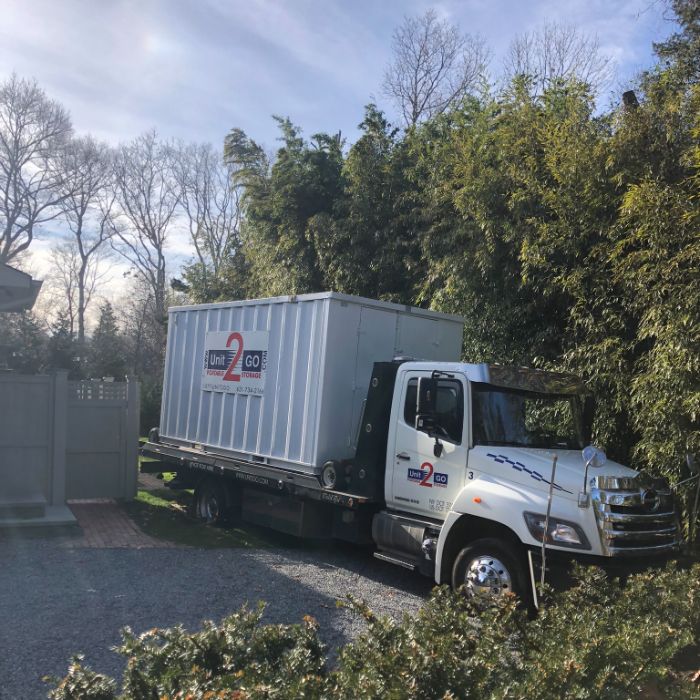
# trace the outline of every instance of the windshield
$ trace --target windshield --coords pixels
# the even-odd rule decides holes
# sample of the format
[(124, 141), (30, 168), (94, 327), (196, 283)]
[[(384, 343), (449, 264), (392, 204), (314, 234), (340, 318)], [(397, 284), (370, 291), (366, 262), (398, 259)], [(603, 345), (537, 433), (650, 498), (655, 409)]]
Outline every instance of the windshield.
[(480, 383), (472, 383), (473, 423), (474, 443), (478, 445), (505, 445), (538, 448), (583, 449), (583, 426), (578, 396), (546, 394), (508, 389)]

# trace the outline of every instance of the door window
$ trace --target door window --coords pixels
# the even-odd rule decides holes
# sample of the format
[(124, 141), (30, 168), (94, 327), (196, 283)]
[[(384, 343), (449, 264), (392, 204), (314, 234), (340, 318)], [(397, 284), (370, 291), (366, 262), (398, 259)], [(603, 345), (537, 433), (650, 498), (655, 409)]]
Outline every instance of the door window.
[(404, 420), (409, 426), (415, 428), (415, 423), (417, 403), (417, 379), (410, 379), (407, 385), (406, 393), (406, 397), (404, 409)]
[[(460, 444), (462, 439), (464, 402), (462, 385), (459, 381), (448, 379), (439, 379), (436, 396), (436, 424), (442, 428), (444, 435), (439, 436), (456, 444)], [(415, 427), (418, 379), (414, 378), (409, 380), (406, 391), (406, 396), (404, 410), (404, 421), (411, 427)]]

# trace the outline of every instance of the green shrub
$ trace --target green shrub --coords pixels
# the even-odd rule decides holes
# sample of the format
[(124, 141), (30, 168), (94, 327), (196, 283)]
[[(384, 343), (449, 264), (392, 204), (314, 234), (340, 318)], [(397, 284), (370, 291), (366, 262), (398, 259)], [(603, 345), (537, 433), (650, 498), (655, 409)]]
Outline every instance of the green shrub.
[(162, 390), (162, 378), (145, 378), (141, 380), (140, 401), (140, 427), (141, 435), (147, 435), (150, 429), (159, 425), (160, 417)]
[(696, 648), (700, 639), (700, 565), (685, 571), (672, 565), (664, 570), (632, 576), (624, 587), (595, 568), (577, 571), (578, 585), (549, 599), (541, 613), (532, 619), (509, 600), (483, 611), (445, 588), (437, 588), (417, 616), (406, 615), (399, 621), (374, 615), (364, 604), (351, 599), (345, 604), (364, 617), (368, 629), (340, 651), (334, 669), (329, 671), (315, 621), (307, 616), (301, 625), (261, 625), (262, 605), (254, 612), (244, 609), (216, 625), (207, 622), (201, 632), (187, 633), (181, 627), (149, 631), (137, 637), (126, 629), (119, 652), (128, 658), (120, 695), (113, 680), (85, 668), (74, 658), (67, 677), (49, 694), (54, 700), (93, 699), (155, 700), (170, 698), (379, 698), (559, 699), (700, 698), (700, 687), (692, 682), (692, 671), (700, 666)]

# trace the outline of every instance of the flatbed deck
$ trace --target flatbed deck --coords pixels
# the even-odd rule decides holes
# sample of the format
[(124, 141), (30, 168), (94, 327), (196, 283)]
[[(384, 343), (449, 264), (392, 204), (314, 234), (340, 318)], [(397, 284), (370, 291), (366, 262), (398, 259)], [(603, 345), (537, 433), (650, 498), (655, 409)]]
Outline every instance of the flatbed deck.
[(353, 509), (373, 502), (371, 498), (350, 493), (324, 488), (316, 477), (291, 470), (240, 460), (195, 448), (148, 441), (140, 447), (140, 455), (156, 461), (142, 463), (141, 470), (148, 473), (158, 473), (168, 471), (178, 471), (183, 467), (193, 471), (213, 474), (304, 499), (309, 499)]

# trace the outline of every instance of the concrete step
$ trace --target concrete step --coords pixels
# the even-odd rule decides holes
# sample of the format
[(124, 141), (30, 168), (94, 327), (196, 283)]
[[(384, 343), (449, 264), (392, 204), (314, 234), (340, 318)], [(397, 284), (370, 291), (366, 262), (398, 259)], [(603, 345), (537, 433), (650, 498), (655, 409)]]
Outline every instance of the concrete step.
[(36, 496), (32, 497), (25, 497), (13, 500), (7, 499), (0, 499), (0, 522), (7, 520), (12, 520), (12, 521), (24, 519), (30, 520), (44, 517), (47, 504), (44, 496)]
[(5, 533), (19, 530), (37, 532), (58, 530), (66, 534), (80, 534), (80, 529), (77, 520), (71, 510), (66, 505), (60, 506), (46, 506), (44, 512), (40, 517), (0, 518), (0, 538)]

